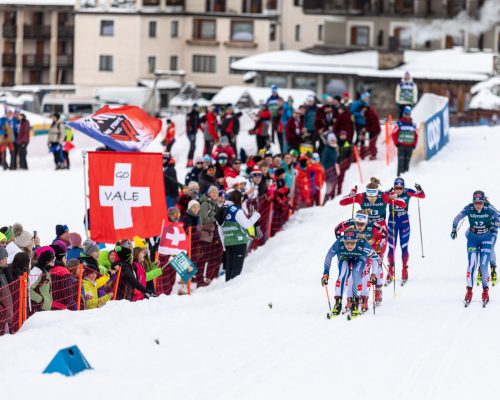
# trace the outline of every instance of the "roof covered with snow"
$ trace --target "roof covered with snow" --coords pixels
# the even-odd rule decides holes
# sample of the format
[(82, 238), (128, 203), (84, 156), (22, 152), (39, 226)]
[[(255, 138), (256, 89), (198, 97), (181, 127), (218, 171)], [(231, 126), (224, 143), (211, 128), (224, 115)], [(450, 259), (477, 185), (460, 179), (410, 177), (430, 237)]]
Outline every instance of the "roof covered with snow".
[(494, 89), (496, 87), (500, 87), (500, 75), (498, 75), (484, 81), (480, 82), (472, 87), (470, 91), (473, 94), (480, 92), (480, 91), (485, 89), (490, 90)]
[[(182, 85), (181, 83), (172, 79), (159, 79), (156, 88), (159, 89), (180, 89)], [(146, 87), (152, 89), (154, 85), (154, 80), (152, 79), (142, 79), (137, 82), (141, 85)]]
[(483, 89), (476, 94), (476, 95), (472, 97), (469, 106), (470, 109), (481, 110), (500, 110), (500, 97), (496, 95), (487, 89)]
[(369, 77), (392, 78), (401, 78), (405, 71), (409, 71), (415, 79), (474, 81), (481, 81), (488, 78), (493, 72), (493, 53), (477, 52), (467, 52), (460, 48), (429, 51), (406, 51), (404, 55), (405, 64), (397, 68), (382, 71), (378, 67), (378, 51), (361, 51), (335, 55), (319, 55), (289, 50), (264, 53), (244, 58), (231, 64), (232, 68), (245, 71), (311, 73), (350, 75)]
[(32, 6), (30, 5), (49, 6), (69, 6), (74, 7), (76, 3), (76, 0), (0, 0), (0, 5), (11, 5), (20, 6), (27, 5)]
[[(225, 86), (211, 99), (211, 103), (219, 105), (228, 104), (236, 104), (241, 100), (244, 95), (248, 95), (254, 104), (255, 105), (265, 102), (271, 94), (270, 87), (258, 87), (236, 86)], [(315, 96), (314, 92), (310, 90), (300, 89), (285, 89), (280, 88), (278, 92), (280, 96), (286, 100), (290, 95), (296, 104), (303, 104), (308, 96)]]

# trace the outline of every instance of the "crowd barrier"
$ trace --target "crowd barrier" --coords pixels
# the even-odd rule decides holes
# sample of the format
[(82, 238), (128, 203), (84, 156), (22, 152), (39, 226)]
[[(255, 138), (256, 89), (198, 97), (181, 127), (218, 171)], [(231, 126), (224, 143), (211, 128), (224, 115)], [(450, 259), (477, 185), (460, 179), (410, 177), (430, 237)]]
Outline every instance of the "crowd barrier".
[[(78, 311), (102, 306), (105, 302), (112, 300), (131, 299), (122, 278), (119, 267), (114, 274), (107, 276), (96, 273), (96, 287), (98, 298), (89, 297), (84, 290), (86, 276), (93, 271), (81, 264), (70, 271), (63, 268), (53, 268), (50, 273), (39, 276), (29, 276), (25, 274), (12, 283), (0, 288), (0, 335), (16, 333), (28, 318), (37, 312), (51, 310), (61, 310)], [(205, 286), (218, 277), (224, 262), (224, 252), (218, 227), (214, 224), (188, 228), (189, 246), (188, 255), (198, 268), (198, 273), (192, 281), (198, 287)], [(262, 214), (258, 224), (261, 232), (250, 241), (249, 252), (263, 245), (281, 230), (292, 214), (306, 205), (300, 202), (300, 193), (295, 184), (290, 193), (289, 200), (283, 201), (277, 196), (261, 196), (258, 200), (250, 202), (249, 207)], [(160, 255), (157, 260), (164, 273), (152, 282), (156, 294), (172, 294), (179, 278), (173, 269), (168, 264), (171, 257)], [(340, 163), (340, 174), (337, 176), (333, 168), (325, 171), (326, 183), (325, 202), (341, 193), (345, 172), (356, 159), (355, 154), (351, 154)], [(361, 147), (358, 156), (364, 158), (368, 155), (369, 147)]]

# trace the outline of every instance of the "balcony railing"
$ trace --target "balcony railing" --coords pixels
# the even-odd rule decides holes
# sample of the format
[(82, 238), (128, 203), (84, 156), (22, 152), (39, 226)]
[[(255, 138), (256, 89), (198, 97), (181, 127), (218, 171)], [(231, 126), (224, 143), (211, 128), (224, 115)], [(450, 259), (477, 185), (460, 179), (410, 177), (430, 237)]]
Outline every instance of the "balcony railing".
[(2, 66), (5, 67), (15, 67), (16, 65), (16, 54), (4, 53), (2, 55)]
[(59, 26), (58, 29), (58, 37), (61, 38), (73, 38), (74, 36), (74, 26)]
[(37, 25), (31, 25), (25, 24), (24, 27), (24, 37), (27, 38), (41, 39), (46, 38), (50, 38), (51, 32), (51, 27), (49, 26)]
[(23, 65), (24, 67), (33, 68), (38, 68), (40, 69), (49, 67), (50, 63), (50, 56), (45, 54), (31, 54), (29, 55), (23, 55)]
[(73, 66), (73, 54), (69, 54), (65, 55), (58, 55), (57, 58), (57, 66), (60, 67), (69, 67)]
[(8, 39), (16, 38), (17, 36), (17, 26), (12, 24), (4, 24), (3, 27), (3, 38), (10, 38)]

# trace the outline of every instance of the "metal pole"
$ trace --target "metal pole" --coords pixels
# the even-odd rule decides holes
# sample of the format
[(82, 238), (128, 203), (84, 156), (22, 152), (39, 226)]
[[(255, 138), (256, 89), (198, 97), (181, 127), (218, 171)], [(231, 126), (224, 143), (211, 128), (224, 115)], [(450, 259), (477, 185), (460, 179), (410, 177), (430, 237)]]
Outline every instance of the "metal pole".
[(424, 255), (423, 238), (422, 227), (421, 220), (420, 203), (418, 198), (417, 201), (418, 206), (419, 222), (420, 231), (421, 245), (421, 254), (422, 258), (426, 257)]
[(82, 153), (83, 161), (83, 165), (84, 187), (84, 194), (85, 214), (84, 212), (85, 220), (85, 234), (87, 239), (89, 239), (89, 227), (88, 214), (89, 206), (88, 208), (87, 187), (87, 174), (86, 161), (87, 151), (83, 149)]

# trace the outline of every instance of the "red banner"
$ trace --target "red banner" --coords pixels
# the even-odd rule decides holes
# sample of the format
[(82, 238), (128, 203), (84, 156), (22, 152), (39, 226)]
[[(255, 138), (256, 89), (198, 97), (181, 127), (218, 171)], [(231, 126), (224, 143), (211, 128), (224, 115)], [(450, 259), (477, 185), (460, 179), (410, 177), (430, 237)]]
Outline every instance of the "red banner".
[(189, 243), (188, 236), (185, 231), (182, 223), (170, 223), (165, 226), (162, 232), (160, 240), (159, 249), (159, 254), (166, 255), (176, 255), (182, 251), (184, 251), (187, 255)]
[(162, 155), (157, 153), (88, 152), (89, 166), (90, 222), (91, 238), (97, 242), (114, 243), (121, 239), (130, 238), (134, 236), (147, 237), (158, 236), (161, 232), (162, 221), (167, 218), (166, 200), (163, 182)]

